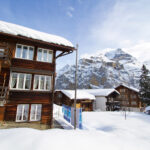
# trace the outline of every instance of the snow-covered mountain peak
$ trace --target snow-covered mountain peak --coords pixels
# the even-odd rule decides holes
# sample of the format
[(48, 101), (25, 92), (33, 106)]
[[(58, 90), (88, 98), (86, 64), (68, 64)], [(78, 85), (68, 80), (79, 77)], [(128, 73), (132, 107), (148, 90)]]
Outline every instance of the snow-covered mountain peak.
[[(121, 49), (107, 49), (103, 50), (98, 52), (99, 53), (94, 54), (89, 57), (83, 57), (79, 60), (78, 71), (78, 88), (111, 88), (116, 86), (121, 83), (122, 83), (138, 88), (140, 73), (141, 75), (141, 68), (143, 64), (140, 62), (134, 57), (127, 53)], [(57, 78), (56, 87), (60, 89), (69, 89), (74, 88), (74, 79), (75, 67), (74, 65), (70, 66), (68, 65), (59, 71)]]

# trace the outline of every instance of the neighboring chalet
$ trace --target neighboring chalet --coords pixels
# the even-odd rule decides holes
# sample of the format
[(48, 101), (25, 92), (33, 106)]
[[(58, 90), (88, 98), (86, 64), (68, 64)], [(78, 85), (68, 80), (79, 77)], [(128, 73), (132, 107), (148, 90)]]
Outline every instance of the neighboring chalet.
[(120, 85), (115, 88), (120, 94), (118, 98), (117, 97), (117, 102), (118, 100), (121, 104), (121, 107), (127, 107), (129, 111), (140, 111), (141, 106), (141, 102), (139, 96), (138, 97), (139, 90), (135, 88), (127, 86), (123, 84)]
[[(77, 99), (77, 107), (82, 107), (83, 109), (83, 111), (106, 111), (107, 108), (106, 103), (107, 102), (111, 100), (115, 100), (116, 98), (119, 94), (119, 92), (114, 89), (81, 89), (79, 90), (78, 88)], [(73, 106), (74, 100), (74, 90), (57, 90), (55, 93), (55, 104), (61, 105), (64, 104), (69, 106)]]
[[(93, 103), (95, 99), (95, 96), (86, 92), (82, 90), (77, 90), (77, 102), (76, 107), (78, 108), (82, 108), (83, 111), (93, 111)], [(75, 91), (73, 90), (57, 90), (55, 93), (55, 98), (54, 103), (58, 105), (64, 105), (62, 104), (72, 107), (74, 107)]]
[[(11, 126), (18, 127), (16, 126), (36, 127), (44, 129), (45, 128), (52, 128), (53, 110), (54, 91), (56, 64), (56, 58), (73, 52), (74, 48), (72, 43), (61, 37), (41, 32), (17, 25), (0, 21), (0, 121)], [(56, 51), (60, 51), (58, 55), (56, 55)]]
[(104, 111), (108, 110), (107, 107), (109, 106), (105, 105), (108, 103), (106, 102), (115, 101), (117, 100), (115, 99), (119, 96), (119, 92), (117, 90), (113, 89), (85, 89), (87, 90), (83, 90), (95, 96), (95, 99), (93, 107), (95, 111)]

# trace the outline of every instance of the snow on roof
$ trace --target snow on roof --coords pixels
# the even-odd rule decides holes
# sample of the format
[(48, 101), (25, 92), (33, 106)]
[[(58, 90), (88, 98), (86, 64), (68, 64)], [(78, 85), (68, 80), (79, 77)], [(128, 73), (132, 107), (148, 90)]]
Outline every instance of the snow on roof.
[[(77, 90), (77, 99), (87, 99), (94, 100), (95, 98), (95, 96), (89, 93), (82, 90)], [(75, 97), (75, 91), (73, 90), (60, 90), (61, 92), (65, 94), (65, 95), (71, 99), (74, 99)]]
[(117, 90), (113, 89), (85, 89), (83, 90), (95, 96), (109, 96), (111, 93), (116, 92), (118, 94), (120, 94)]
[(119, 84), (121, 85), (118, 85), (115, 89), (119, 87), (119, 86), (123, 86), (136, 92), (139, 92), (139, 89), (133, 88), (135, 87), (128, 86), (124, 84)]
[(62, 37), (46, 33), (35, 30), (29, 28), (14, 24), (5, 22), (4, 21), (0, 21), (0, 32), (9, 34), (19, 36), (23, 36), (25, 37), (34, 39), (44, 41), (50, 43), (52, 43), (66, 46), (73, 47), (73, 44), (69, 41)]

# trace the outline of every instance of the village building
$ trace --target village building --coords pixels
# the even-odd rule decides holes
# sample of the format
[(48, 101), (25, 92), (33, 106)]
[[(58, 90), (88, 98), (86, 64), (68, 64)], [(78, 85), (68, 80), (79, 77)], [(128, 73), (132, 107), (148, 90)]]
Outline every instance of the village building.
[(114, 110), (113, 106), (108, 106), (107, 103), (111, 101), (116, 101), (117, 96), (119, 96), (119, 92), (117, 90), (113, 89), (85, 89), (87, 90), (83, 90), (95, 96), (95, 100), (93, 104), (93, 107), (95, 111), (105, 111), (109, 110), (113, 111)]
[[(81, 107), (83, 110), (84, 111), (105, 111), (107, 110), (107, 106), (106, 103), (111, 100), (115, 101), (116, 98), (119, 94), (119, 92), (114, 89), (78, 89), (77, 100), (77, 107)], [(74, 92), (74, 90), (57, 90), (55, 93), (55, 104), (62, 105), (62, 104), (70, 106), (74, 107), (73, 106), (74, 100), (73, 96)]]
[[(77, 94), (76, 101), (77, 99), (76, 106), (78, 108), (82, 108), (82, 111), (93, 111), (93, 105), (95, 98), (95, 96), (91, 94), (89, 94), (89, 93), (82, 90), (77, 90)], [(75, 91), (73, 90), (56, 90), (55, 94), (55, 98), (54, 103), (58, 105), (62, 105), (60, 106), (64, 105), (72, 107), (74, 107)]]
[[(56, 60), (58, 57), (66, 55), (73, 52), (75, 48), (73, 47), (72, 43), (65, 39), (61, 37), (41, 32), (18, 25), (13, 24), (2, 21), (0, 21), (0, 117), (1, 125), (5, 124), (16, 127), (24, 126), (26, 127), (51, 128), (53, 123), (53, 109), (54, 91), (56, 68)], [(56, 51), (60, 51), (58, 55), (56, 55)]]
[(139, 94), (139, 90), (135, 88), (122, 84), (121, 84), (115, 88), (120, 94), (117, 98), (117, 102), (118, 100), (121, 104), (121, 107), (124, 108), (126, 107), (129, 111), (140, 111), (141, 107), (141, 103), (140, 99), (138, 95)]

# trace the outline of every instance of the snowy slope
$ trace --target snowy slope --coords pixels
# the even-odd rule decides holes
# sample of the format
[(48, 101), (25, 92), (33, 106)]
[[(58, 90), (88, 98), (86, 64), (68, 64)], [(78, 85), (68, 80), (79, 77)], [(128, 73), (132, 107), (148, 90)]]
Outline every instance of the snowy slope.
[[(139, 87), (138, 82), (139, 84), (139, 77), (141, 73), (141, 68), (143, 64), (143, 63), (140, 62), (134, 57), (120, 49), (112, 50), (113, 49), (107, 50), (109, 49), (102, 51), (99, 52), (99, 53), (92, 56), (84, 57), (79, 60), (78, 77), (78, 88), (110, 88), (115, 87), (119, 84), (121, 83), (138, 88)], [(75, 66), (66, 65), (65, 67), (61, 69), (58, 73), (57, 79), (56, 86), (59, 89), (69, 89), (74, 87), (74, 78)]]

